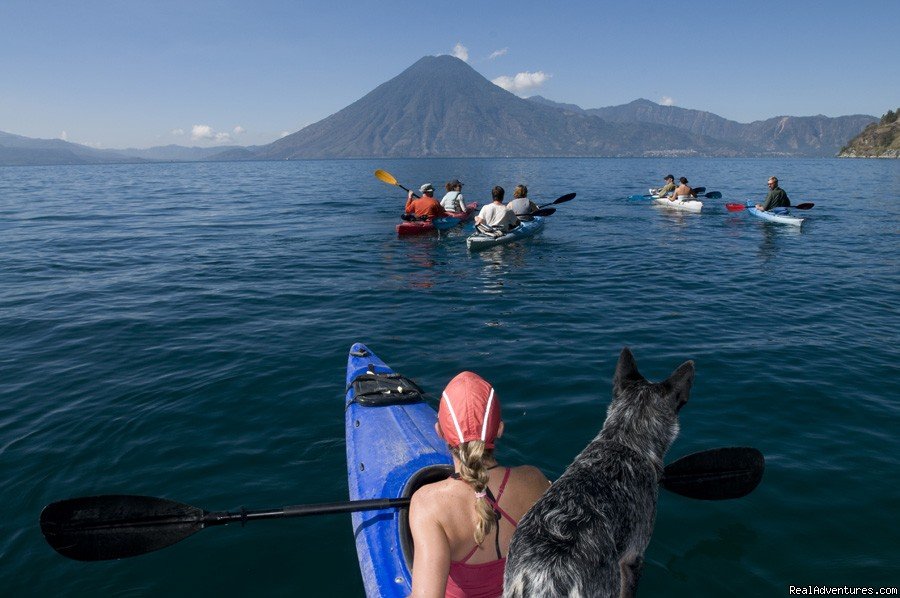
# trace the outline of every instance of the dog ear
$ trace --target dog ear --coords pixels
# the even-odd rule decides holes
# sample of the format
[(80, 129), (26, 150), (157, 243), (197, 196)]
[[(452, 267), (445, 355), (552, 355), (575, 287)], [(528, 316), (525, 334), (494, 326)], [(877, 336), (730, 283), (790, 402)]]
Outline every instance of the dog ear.
[(690, 392), (694, 378), (695, 370), (693, 361), (687, 361), (678, 367), (663, 383), (668, 390), (676, 412), (688, 401)]
[(634, 357), (628, 347), (624, 347), (621, 353), (617, 364), (613, 382), (614, 395), (620, 394), (627, 383), (644, 379), (638, 370)]

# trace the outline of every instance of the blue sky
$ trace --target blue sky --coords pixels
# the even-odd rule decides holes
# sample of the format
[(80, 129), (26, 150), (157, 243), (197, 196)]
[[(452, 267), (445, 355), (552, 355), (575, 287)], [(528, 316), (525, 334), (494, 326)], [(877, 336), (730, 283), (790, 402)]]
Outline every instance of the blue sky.
[(77, 2), (2, 0), (0, 7), (0, 131), (41, 138), (61, 138), (102, 148), (266, 143), (334, 113), (396, 75), (423, 56), (456, 53), (480, 73), (523, 96), (538, 95), (588, 108), (622, 104), (638, 98), (708, 111), (743, 123), (783, 115), (881, 114), (900, 105), (900, 0), (846, 2), (793, 0), (743, 2), (573, 1), (560, 3), (519, 1), (263, 1), (81, 0)]

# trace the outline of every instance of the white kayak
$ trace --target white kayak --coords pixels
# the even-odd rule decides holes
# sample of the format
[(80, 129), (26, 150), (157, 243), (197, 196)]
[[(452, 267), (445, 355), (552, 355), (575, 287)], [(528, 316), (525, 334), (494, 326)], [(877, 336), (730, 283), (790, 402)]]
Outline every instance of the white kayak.
[(770, 211), (761, 211), (754, 206), (748, 205), (746, 210), (757, 217), (765, 220), (793, 225), (800, 227), (805, 219), (796, 216), (792, 216), (788, 208), (775, 208)]
[(499, 245), (506, 244), (514, 241), (532, 236), (543, 229), (545, 225), (545, 218), (540, 216), (534, 216), (532, 221), (520, 221), (520, 225), (505, 234), (498, 236), (488, 235), (477, 231), (472, 235), (467, 238), (467, 248), (473, 250)]
[(704, 203), (695, 199), (680, 199), (671, 200), (665, 197), (654, 196), (652, 199), (656, 203), (667, 208), (672, 209), (693, 212), (700, 212)]

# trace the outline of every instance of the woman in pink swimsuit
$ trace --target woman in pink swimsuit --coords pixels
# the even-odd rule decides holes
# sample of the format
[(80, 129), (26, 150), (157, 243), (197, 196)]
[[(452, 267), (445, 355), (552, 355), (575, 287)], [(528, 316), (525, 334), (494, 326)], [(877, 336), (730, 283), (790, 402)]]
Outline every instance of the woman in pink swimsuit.
[(473, 372), (462, 372), (449, 383), (442, 394), (436, 431), (449, 444), (456, 472), (446, 480), (424, 486), (413, 494), (410, 510), (410, 520), (415, 550), (413, 570), (412, 597), (496, 597), (502, 594), (503, 576), (510, 540), (518, 521), (549, 486), (549, 480), (533, 466), (502, 467), (494, 457), (495, 439), (501, 437), (505, 426), (501, 420), (499, 400), (490, 384)]

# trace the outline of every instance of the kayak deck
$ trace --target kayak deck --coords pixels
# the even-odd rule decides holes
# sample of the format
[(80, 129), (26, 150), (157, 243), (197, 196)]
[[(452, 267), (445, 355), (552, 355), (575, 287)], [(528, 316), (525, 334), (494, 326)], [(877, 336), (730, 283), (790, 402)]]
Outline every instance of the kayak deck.
[(520, 225), (503, 235), (496, 237), (477, 232), (467, 238), (467, 248), (473, 250), (510, 243), (519, 239), (524, 239), (532, 236), (544, 229), (545, 223), (545, 218), (540, 216), (534, 216), (532, 221), (522, 221)]
[[(350, 500), (409, 497), (418, 487), (447, 477), (452, 470), (452, 461), (446, 445), (433, 429), (437, 419), (435, 411), (424, 401), (366, 406), (360, 402), (352, 383), (357, 377), (370, 371), (380, 374), (392, 374), (392, 369), (360, 342), (352, 346), (348, 360), (346, 381), (348, 388), (345, 400), (345, 419), (348, 481)], [(352, 521), (361, 575), (368, 596), (407, 596), (411, 590), (412, 543), (408, 532), (408, 509), (386, 509), (353, 513)]]
[(700, 201), (695, 199), (683, 200), (682, 199), (670, 200), (664, 197), (652, 197), (653, 201), (657, 204), (670, 209), (693, 212), (700, 212), (704, 204)]
[(404, 236), (424, 234), (436, 230), (447, 230), (469, 220), (473, 217), (478, 205), (476, 201), (466, 204), (467, 212), (448, 212), (447, 216), (432, 220), (422, 221), (404, 221), (397, 225), (396, 229), (398, 236)]
[(753, 206), (747, 205), (747, 211), (759, 218), (770, 221), (793, 225), (798, 227), (802, 225), (804, 218), (792, 216), (788, 208), (776, 208), (772, 211), (762, 211)]

